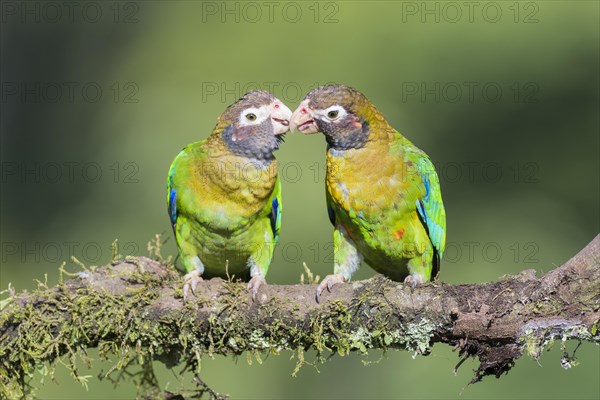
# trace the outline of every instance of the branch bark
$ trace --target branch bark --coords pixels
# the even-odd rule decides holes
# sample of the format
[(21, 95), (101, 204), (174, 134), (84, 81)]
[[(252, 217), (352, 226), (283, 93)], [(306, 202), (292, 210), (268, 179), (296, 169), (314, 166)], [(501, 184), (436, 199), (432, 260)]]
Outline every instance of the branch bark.
[(538, 358), (544, 347), (554, 340), (576, 339), (600, 343), (600, 234), (574, 257), (560, 267), (536, 279), (535, 270), (527, 270), (492, 283), (461, 285), (451, 285), (440, 282), (430, 283), (414, 289), (378, 276), (371, 279), (337, 286), (333, 292), (324, 294), (320, 304), (315, 302), (315, 285), (269, 285), (261, 289), (258, 303), (252, 302), (244, 284), (211, 279), (199, 286), (195, 297), (184, 306), (181, 297), (182, 278), (171, 265), (143, 257), (116, 261), (109, 265), (78, 273), (78, 277), (48, 288), (43, 284), (34, 292), (14, 295), (0, 313), (0, 383), (3, 394), (10, 397), (27, 386), (26, 378), (40, 363), (52, 364), (60, 356), (68, 354), (74, 377), (79, 377), (75, 358), (87, 359), (85, 349), (98, 347), (101, 357), (117, 357), (116, 370), (134, 363), (158, 359), (170, 365), (181, 363), (198, 370), (202, 354), (226, 354), (295, 351), (299, 369), (304, 359), (304, 351), (313, 349), (321, 360), (332, 352), (344, 355), (352, 351), (366, 352), (370, 349), (405, 349), (426, 355), (434, 342), (446, 343), (456, 347), (462, 360), (475, 355), (480, 361), (473, 383), (488, 375), (499, 376), (510, 369), (523, 352)]

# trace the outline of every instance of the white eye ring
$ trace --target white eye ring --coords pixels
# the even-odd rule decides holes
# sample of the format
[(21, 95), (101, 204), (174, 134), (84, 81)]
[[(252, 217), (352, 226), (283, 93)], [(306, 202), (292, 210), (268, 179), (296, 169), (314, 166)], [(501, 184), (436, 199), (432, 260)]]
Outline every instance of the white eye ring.
[(257, 125), (261, 123), (267, 118), (269, 113), (266, 106), (261, 106), (263, 107), (257, 108), (251, 107), (243, 111), (240, 115), (239, 120), (239, 125), (244, 126)]
[(323, 114), (328, 120), (333, 121), (337, 120), (346, 115), (347, 113), (344, 108), (338, 105), (334, 105), (324, 110)]

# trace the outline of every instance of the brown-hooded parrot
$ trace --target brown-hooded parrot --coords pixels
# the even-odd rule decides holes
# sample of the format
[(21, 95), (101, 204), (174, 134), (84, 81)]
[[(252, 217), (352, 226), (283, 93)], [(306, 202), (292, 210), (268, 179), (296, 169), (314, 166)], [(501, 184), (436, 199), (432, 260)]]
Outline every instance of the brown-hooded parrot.
[(317, 288), (317, 301), (323, 290), (350, 279), (363, 260), (377, 271), (394, 280), (403, 281), (413, 286), (428, 281), (437, 275), (444, 250), (446, 235), (446, 218), (438, 177), (429, 157), (390, 125), (378, 109), (360, 92), (348, 86), (335, 84), (315, 89), (309, 93), (292, 115), (291, 128), (306, 134), (320, 132), (324, 134), (327, 143), (326, 164), (326, 195), (329, 218), (334, 227), (334, 274), (326, 277)]
[(177, 155), (170, 168), (167, 180), (167, 206), (170, 219), (175, 235), (182, 264), (186, 272), (184, 288), (184, 301), (188, 296), (189, 289), (194, 291), (201, 277), (222, 277), (233, 276), (246, 280), (254, 298), (260, 285), (265, 283), (265, 277), (272, 258), (280, 227), (282, 206), (280, 181), (277, 172), (277, 162), (273, 154), (279, 147), (284, 133), (288, 131), (291, 112), (282, 102), (266, 91), (256, 90), (247, 94), (231, 105), (221, 114), (213, 131), (206, 139), (188, 145)]

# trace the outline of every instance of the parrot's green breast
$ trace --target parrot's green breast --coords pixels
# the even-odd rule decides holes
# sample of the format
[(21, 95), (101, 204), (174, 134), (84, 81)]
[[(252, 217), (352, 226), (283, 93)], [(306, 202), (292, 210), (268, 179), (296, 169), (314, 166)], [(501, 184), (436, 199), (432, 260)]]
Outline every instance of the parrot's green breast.
[(377, 271), (395, 280), (401, 280), (409, 274), (407, 262), (428, 252), (430, 257), (434, 250), (425, 225), (420, 217), (416, 206), (420, 200), (426, 196), (427, 190), (418, 167), (418, 159), (424, 155), (419, 149), (410, 149), (411, 144), (405, 139), (398, 136), (398, 143), (391, 146), (387, 141), (368, 142), (363, 148), (343, 151), (329, 150), (327, 156), (328, 173), (326, 182), (328, 205), (333, 212), (334, 224), (341, 224), (367, 263)]
[[(217, 144), (210, 147), (206, 141), (195, 143), (185, 148), (176, 158), (172, 164), (168, 179), (169, 189), (169, 207), (176, 208), (176, 218), (172, 220), (174, 229), (184, 268), (189, 272), (197, 267), (194, 257), (198, 257), (206, 271), (203, 276), (219, 276), (224, 277), (228, 274), (244, 277), (249, 273), (249, 260), (252, 255), (256, 263), (270, 261), (272, 254), (272, 248), (264, 242), (275, 244), (278, 228), (272, 222), (274, 205), (280, 203), (280, 190), (277, 175), (277, 164), (275, 160), (265, 163), (231, 154)], [(269, 254), (256, 255), (262, 251)]]

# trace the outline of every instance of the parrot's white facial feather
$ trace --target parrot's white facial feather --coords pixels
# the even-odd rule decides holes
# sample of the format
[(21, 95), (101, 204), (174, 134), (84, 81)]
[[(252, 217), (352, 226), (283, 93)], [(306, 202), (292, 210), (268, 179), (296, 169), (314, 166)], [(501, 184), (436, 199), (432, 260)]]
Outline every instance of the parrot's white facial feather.
[(345, 108), (337, 104), (335, 104), (323, 110), (315, 110), (314, 113), (318, 115), (320, 119), (324, 119), (330, 121), (335, 121), (340, 120), (348, 114)]
[(261, 125), (266, 119), (272, 119), (273, 128), (274, 134), (279, 135), (289, 131), (289, 120), (292, 114), (290, 109), (277, 99), (275, 99), (272, 103), (259, 107), (261, 108), (251, 107), (247, 108), (240, 114), (239, 121), (239, 126), (242, 127)]
[(240, 114), (239, 121), (239, 125), (243, 127), (244, 126), (260, 125), (262, 123), (270, 116), (271, 109), (271, 105), (265, 105), (259, 108), (251, 107), (246, 109)]

